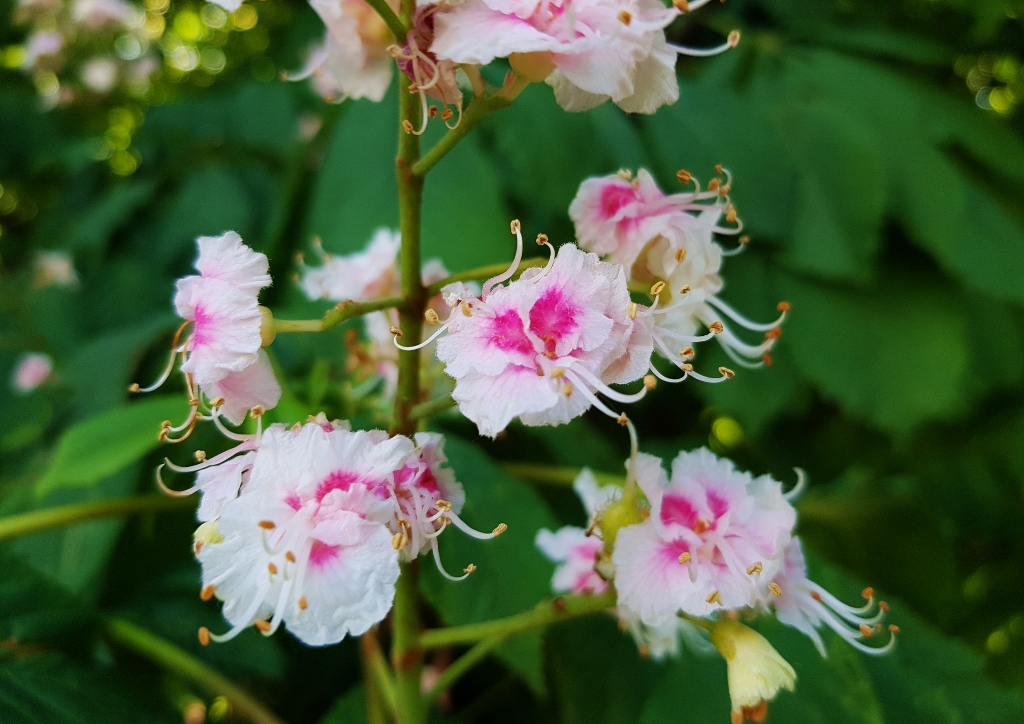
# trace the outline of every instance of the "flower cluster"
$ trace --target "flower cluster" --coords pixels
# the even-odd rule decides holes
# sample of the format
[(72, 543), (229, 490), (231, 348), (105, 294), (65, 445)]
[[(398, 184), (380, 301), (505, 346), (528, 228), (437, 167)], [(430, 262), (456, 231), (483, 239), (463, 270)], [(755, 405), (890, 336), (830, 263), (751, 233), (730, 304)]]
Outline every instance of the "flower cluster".
[(189, 468), (166, 464), (178, 472), (196, 472), (194, 487), (173, 494), (202, 493), (198, 516), (202, 523), (195, 535), (195, 552), (203, 571), (202, 598), (221, 598), (231, 629), (220, 636), (201, 628), (200, 642), (226, 641), (252, 625), (269, 636), (282, 624), (307, 645), (324, 645), (338, 642), (346, 636), (362, 634), (391, 610), (400, 562), (431, 551), (442, 574), (455, 581), (465, 577), (475, 568), (470, 564), (461, 577), (450, 576), (441, 565), (436, 538), (451, 524), (482, 540), (497, 536), (506, 528), (501, 524), (490, 533), (481, 533), (467, 526), (458, 515), (464, 500), (462, 488), (446, 464), (441, 435), (420, 432), (413, 440), (379, 431), (351, 431), (346, 423), (330, 422), (322, 414), (301, 426), (273, 425), (252, 435), (234, 435), (239, 444), (226, 452)]
[(141, 9), (123, 0), (75, 0), (67, 4), (50, 0), (19, 0), (14, 17), (16, 22), (29, 25), (31, 29), (25, 41), (22, 69), (33, 76), (44, 103), (49, 106), (70, 104), (84, 97), (104, 96), (118, 89), (137, 95), (146, 93), (159, 66), (143, 27), (145, 16)]
[(201, 416), (200, 407), (207, 408), (215, 422), (222, 416), (234, 424), (240, 424), (249, 410), (261, 411), (275, 407), (282, 393), (263, 346), (274, 339), (270, 312), (258, 304), (258, 292), (271, 284), (267, 257), (245, 246), (237, 233), (230, 231), (216, 237), (198, 237), (199, 255), (194, 265), (199, 273), (178, 280), (174, 306), (184, 322), (175, 335), (169, 360), (162, 375), (149, 387), (132, 386), (132, 392), (150, 392), (161, 386), (171, 374), (180, 355), (180, 371), (184, 373), (191, 411), (187, 419), (177, 427), (165, 422), (162, 438), (170, 440), (170, 434), (183, 433), (186, 438)]
[(734, 717), (757, 719), (780, 688), (793, 689), (795, 672), (761, 636), (736, 620), (772, 609), (780, 621), (807, 634), (824, 656), (825, 648), (818, 629), (827, 626), (861, 651), (880, 655), (894, 646), (896, 627), (886, 644), (874, 647), (865, 642), (883, 631), (881, 621), (888, 608), (884, 601), (875, 603), (873, 591), (865, 590), (866, 603), (858, 607), (848, 606), (808, 579), (800, 542), (793, 533), (797, 515), (791, 503), (803, 485), (785, 494), (780, 483), (768, 476), (754, 477), (704, 449), (678, 454), (668, 475), (657, 457), (641, 453), (626, 464), (644, 497), (641, 502), (634, 487), (599, 486), (591, 472), (583, 471), (574, 485), (591, 517), (588, 529), (567, 526), (556, 532), (540, 531), (536, 543), (557, 566), (552, 583), (555, 592), (601, 592), (613, 581), (618, 595), (617, 613), (626, 628), (633, 633), (644, 652), (658, 657), (677, 652), (680, 634), (693, 641), (694, 626), (709, 633), (711, 642), (727, 660)]
[[(743, 249), (749, 240), (743, 235), (732, 251), (725, 251), (716, 240), (716, 235), (739, 236), (743, 229), (729, 195), (733, 181), (728, 171), (719, 166), (717, 175), (702, 192), (698, 181), (689, 172), (679, 171), (678, 179), (694, 185), (694, 191), (665, 195), (648, 172), (642, 169), (634, 176), (627, 172), (584, 180), (569, 210), (581, 246), (627, 268), (630, 281), (655, 285), (658, 303), (643, 313), (660, 354), (685, 371), (689, 371), (695, 343), (715, 336), (731, 359), (740, 366), (756, 367), (771, 363), (770, 351), (778, 336), (789, 304), (779, 303), (780, 318), (765, 324), (750, 321), (717, 296), (724, 284), (720, 275), (723, 257)], [(766, 335), (760, 344), (747, 344), (731, 330), (732, 324)], [(696, 334), (702, 326), (709, 330), (705, 335)]]

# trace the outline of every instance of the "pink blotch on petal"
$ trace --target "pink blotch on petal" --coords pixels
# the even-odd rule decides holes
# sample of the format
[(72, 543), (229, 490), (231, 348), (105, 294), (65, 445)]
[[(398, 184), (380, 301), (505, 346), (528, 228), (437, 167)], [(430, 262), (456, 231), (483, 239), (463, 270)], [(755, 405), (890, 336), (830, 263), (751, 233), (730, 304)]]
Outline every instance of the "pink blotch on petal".
[(666, 525), (674, 524), (693, 529), (698, 519), (698, 513), (690, 501), (681, 496), (665, 495), (662, 501), (660, 519)]
[(323, 568), (339, 558), (341, 546), (337, 546), (325, 544), (318, 540), (313, 540), (309, 555), (309, 560), (310, 564), (318, 568)]

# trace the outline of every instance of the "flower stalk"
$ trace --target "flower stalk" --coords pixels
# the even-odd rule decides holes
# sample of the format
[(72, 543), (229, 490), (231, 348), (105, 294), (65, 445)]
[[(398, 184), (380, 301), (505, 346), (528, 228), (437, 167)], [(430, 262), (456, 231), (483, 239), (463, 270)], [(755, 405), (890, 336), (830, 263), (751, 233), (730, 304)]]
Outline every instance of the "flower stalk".
[(16, 515), (0, 518), (0, 539), (16, 537), (96, 519), (129, 515), (137, 513), (149, 513), (192, 509), (196, 504), (192, 500), (155, 495), (138, 495), (110, 499), (91, 501), (31, 511)]
[(273, 329), (276, 334), (294, 332), (320, 332), (325, 331), (346, 321), (377, 311), (400, 307), (403, 303), (403, 299), (398, 297), (388, 298), (363, 302), (356, 302), (352, 300), (347, 300), (340, 302), (333, 308), (325, 313), (321, 319), (305, 320), (288, 320), (274, 319)]

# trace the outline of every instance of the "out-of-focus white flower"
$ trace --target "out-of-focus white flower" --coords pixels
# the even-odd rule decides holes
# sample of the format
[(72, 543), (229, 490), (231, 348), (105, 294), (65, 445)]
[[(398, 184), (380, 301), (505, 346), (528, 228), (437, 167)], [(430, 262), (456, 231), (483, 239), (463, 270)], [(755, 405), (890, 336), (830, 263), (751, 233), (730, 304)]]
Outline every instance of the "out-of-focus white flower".
[(53, 361), (50, 356), (42, 353), (28, 353), (21, 357), (15, 367), (11, 380), (11, 387), (17, 392), (23, 394), (30, 392), (45, 382), (51, 375), (53, 368)]
[(324, 253), (320, 244), (315, 247), (321, 257), (322, 265), (315, 267), (304, 267), (300, 283), (306, 295), (311, 299), (366, 301), (383, 298), (397, 291), (398, 279), (397, 257), (401, 246), (401, 238), (397, 231), (381, 228), (376, 231), (365, 250), (347, 255), (337, 255)]
[(79, 280), (72, 257), (68, 252), (62, 251), (39, 252), (34, 263), (34, 278), (33, 282), (36, 287), (43, 288), (50, 286), (67, 287), (75, 287), (79, 284)]
[(45, 63), (50, 65), (64, 48), (64, 37), (57, 31), (37, 30), (30, 34), (25, 43), (25, 53), (22, 68), (26, 70), (33, 70)]
[(95, 28), (107, 26), (119, 26), (130, 27), (138, 23), (141, 13), (140, 9), (124, 0), (73, 0), (71, 15), (74, 21)]
[(118, 65), (114, 59), (107, 57), (97, 57), (87, 61), (82, 65), (80, 73), (83, 84), (90, 90), (96, 93), (103, 94), (110, 92), (118, 82)]

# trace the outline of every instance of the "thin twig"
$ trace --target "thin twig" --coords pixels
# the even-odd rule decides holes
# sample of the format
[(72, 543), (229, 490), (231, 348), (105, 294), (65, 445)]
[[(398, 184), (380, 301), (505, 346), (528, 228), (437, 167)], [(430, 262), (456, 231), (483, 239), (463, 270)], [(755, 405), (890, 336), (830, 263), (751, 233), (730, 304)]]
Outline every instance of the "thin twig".
[(400, 307), (403, 303), (403, 299), (396, 297), (364, 302), (358, 302), (347, 300), (340, 302), (320, 319), (306, 320), (288, 320), (274, 319), (274, 333), (305, 332), (322, 332), (344, 322), (369, 313), (386, 309)]
[(433, 416), (447, 410), (456, 405), (455, 401), (450, 395), (446, 395), (417, 405), (410, 410), (410, 418), (416, 420)]
[(195, 506), (195, 501), (184, 498), (155, 495), (138, 495), (119, 498), (104, 499), (42, 509), (0, 518), (0, 539), (25, 535), (49, 529), (72, 525), (94, 519), (123, 516), (138, 513), (145, 513), (186, 510)]
[[(503, 463), (502, 467), (512, 474), (529, 481), (557, 485), (572, 485), (582, 471), (578, 468), (526, 463)], [(591, 471), (599, 484), (623, 487), (625, 480), (625, 476)]]

